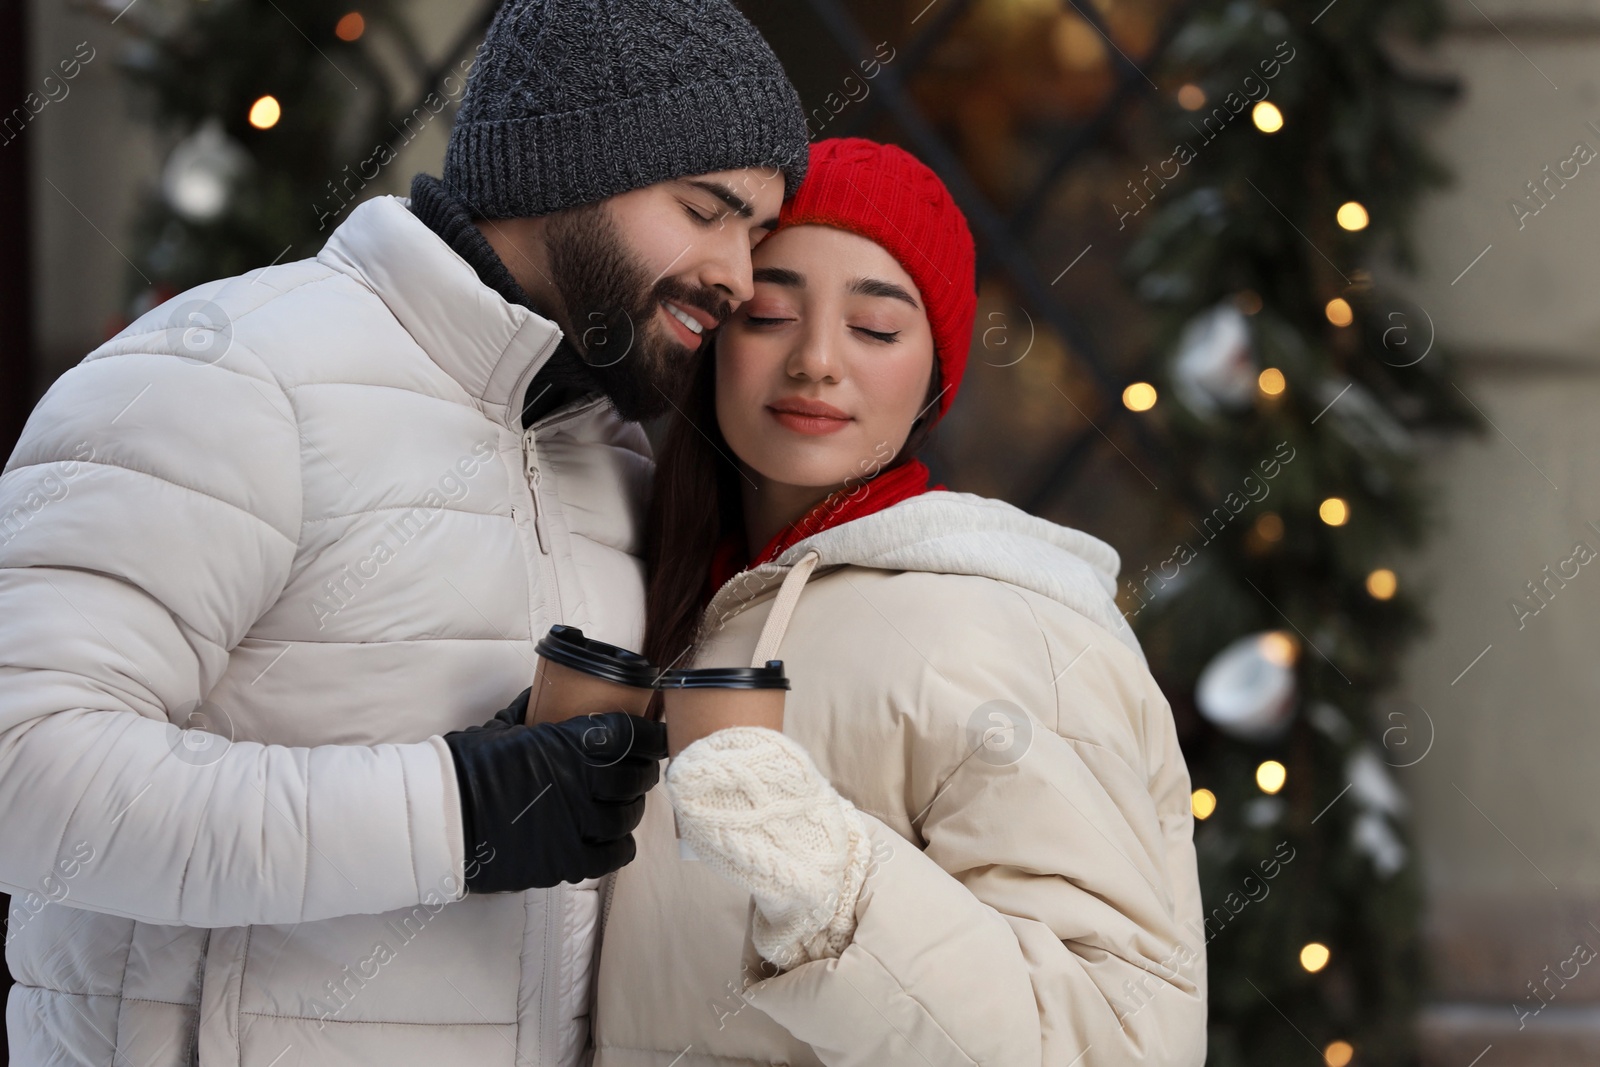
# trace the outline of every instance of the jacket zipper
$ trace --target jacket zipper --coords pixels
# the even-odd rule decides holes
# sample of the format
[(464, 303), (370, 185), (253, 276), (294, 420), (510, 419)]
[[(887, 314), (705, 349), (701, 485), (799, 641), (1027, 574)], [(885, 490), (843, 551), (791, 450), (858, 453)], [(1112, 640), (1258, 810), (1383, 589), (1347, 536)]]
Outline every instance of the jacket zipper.
[[(538, 456), (535, 430), (530, 427), (523, 432), (524, 473), (532, 505), (532, 519), (537, 547), (541, 583), (546, 602), (550, 609), (547, 623), (552, 625), (561, 621), (560, 591), (557, 582), (556, 570), (551, 552), (540, 495), (542, 482), (542, 470)], [(538, 640), (544, 634), (536, 632), (533, 640)]]
[(542, 480), (542, 470), (538, 460), (534, 428), (529, 428), (524, 431), (523, 438), (525, 465), (525, 473), (532, 495), (534, 528), (540, 553), (545, 556), (550, 555), (544, 529), (543, 510), (540, 506), (539, 491)]
[[(523, 430), (522, 437), (525, 481), (529, 491), (533, 514), (532, 519), (539, 559), (539, 572), (551, 611), (548, 626), (563, 621), (559, 587), (556, 583), (556, 572), (545, 515), (546, 508), (541, 503), (542, 470), (538, 455), (536, 431), (546, 432), (583, 416), (607, 402), (603, 397), (595, 397), (553, 412), (538, 423)], [(536, 641), (544, 635), (535, 631), (532, 639)], [(517, 511), (513, 508), (513, 519)]]
[(206, 929), (199, 952), (199, 960), (196, 976), (196, 986), (198, 997), (195, 1008), (195, 1023), (189, 1034), (188, 1048), (185, 1062), (188, 1067), (199, 1067), (199, 1039), (203, 1004), (204, 978), (209, 952), (212, 930)]
[(603, 899), (600, 929), (602, 938), (609, 919), (609, 915), (611, 908), (615, 884), (618, 872), (612, 872), (607, 878), (603, 893)]

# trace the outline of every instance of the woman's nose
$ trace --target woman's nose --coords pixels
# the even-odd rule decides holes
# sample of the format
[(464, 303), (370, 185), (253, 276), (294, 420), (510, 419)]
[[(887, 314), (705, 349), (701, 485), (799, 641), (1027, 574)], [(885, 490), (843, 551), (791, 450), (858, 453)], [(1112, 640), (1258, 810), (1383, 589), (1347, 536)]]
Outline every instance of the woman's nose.
[(791, 376), (801, 377), (816, 381), (839, 381), (842, 373), (842, 368), (837, 338), (834, 331), (808, 323), (798, 334), (795, 347), (791, 352), (788, 369)]

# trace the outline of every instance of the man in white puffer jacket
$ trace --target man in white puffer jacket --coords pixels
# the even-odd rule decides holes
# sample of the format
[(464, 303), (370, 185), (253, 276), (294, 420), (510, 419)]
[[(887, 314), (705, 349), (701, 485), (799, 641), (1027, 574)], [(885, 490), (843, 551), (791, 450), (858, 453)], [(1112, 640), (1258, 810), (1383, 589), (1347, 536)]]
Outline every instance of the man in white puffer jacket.
[(637, 421), (663, 408), (701, 337), (750, 294), (750, 251), (802, 174), (807, 135), (796, 95), (764, 41), (726, 0), (509, 0), (489, 30), (451, 139), (442, 182), (419, 176), (410, 201), (382, 197), (357, 207), (317, 257), (198, 287), (145, 315), (61, 378), (40, 403), (0, 478), (0, 887), (16, 895), (6, 931), (12, 1063), (235, 1067), (348, 1064), (570, 1065), (585, 1062), (598, 877), (629, 861), (644, 794), (658, 778), (659, 726), (615, 713), (597, 728), (513, 725), (515, 707), (477, 726), (531, 682), (535, 641), (557, 621), (609, 642), (638, 647), (643, 611), (638, 518), (650, 460)]

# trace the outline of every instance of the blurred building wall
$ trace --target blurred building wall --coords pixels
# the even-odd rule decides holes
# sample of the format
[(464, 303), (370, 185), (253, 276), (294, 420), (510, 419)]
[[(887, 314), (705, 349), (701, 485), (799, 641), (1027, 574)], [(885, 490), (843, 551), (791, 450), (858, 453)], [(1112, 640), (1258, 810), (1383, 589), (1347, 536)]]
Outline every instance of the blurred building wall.
[[(63, 97), (46, 105), (24, 130), (33, 150), (31, 190), (35, 207), (34, 235), (35, 323), (39, 361), (34, 376), (37, 393), (104, 340), (124, 322), (139, 279), (127, 258), (133, 255), (128, 235), (140, 198), (158, 186), (163, 161), (177, 134), (154, 127), (140, 101), (130, 92), (116, 65), (128, 38), (112, 20), (122, 3), (107, 3), (104, 15), (50, 0), (31, 0), (30, 84), (37, 86), (63, 62), (92, 52), (94, 58), (80, 66)], [(420, 170), (439, 171), (449, 127), (440, 122), (424, 128), (366, 190), (367, 194), (405, 193), (412, 175)], [(406, 0), (402, 10), (431, 59), (458, 35), (480, 5)], [(316, 249), (300, 249), (294, 255), (313, 255)], [(402, 60), (385, 54), (394, 65)]]
[[(32, 152), (31, 198), (34, 206), (34, 320), (39, 364), (33, 377), (38, 392), (105, 338), (107, 328), (124, 309), (130, 267), (119, 247), (128, 248), (127, 234), (137, 196), (153, 179), (159, 165), (149, 125), (136, 119), (115, 64), (122, 34), (108, 19), (63, 3), (31, 0), (30, 85), (42, 95), (46, 77), (60, 79), (67, 89), (35, 116), (19, 136), (28, 138)], [(61, 63), (78, 60), (77, 76), (62, 80)]]
[(1430, 928), (1438, 1003), (1426, 1016), (1432, 1062), (1464, 1066), (1492, 1046), (1479, 1065), (1600, 1063), (1600, 959), (1583, 963), (1600, 945), (1600, 396), (1600, 164), (1574, 161), (1600, 152), (1600, 2), (1591, 0), (1451, 0), (1452, 27), (1437, 61), (1463, 78), (1465, 94), (1432, 137), (1457, 181), (1424, 209), (1419, 235), (1423, 269), (1413, 294), (1457, 359), (1457, 383), (1493, 424), (1480, 440), (1464, 442), (1435, 461), (1443, 528), (1404, 579), (1430, 587), (1434, 632), (1410, 659), (1405, 687), (1414, 760), (1431, 734), (1433, 747), (1417, 766), (1399, 770), (1417, 803), (1417, 833), (1432, 894)]

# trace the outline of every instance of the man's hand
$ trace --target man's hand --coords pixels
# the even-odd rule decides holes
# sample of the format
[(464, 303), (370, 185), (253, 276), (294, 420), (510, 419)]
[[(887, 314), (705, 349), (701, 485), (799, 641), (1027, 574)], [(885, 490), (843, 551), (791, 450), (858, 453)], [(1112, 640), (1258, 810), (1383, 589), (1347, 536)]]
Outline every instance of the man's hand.
[(525, 690), (513, 703), (482, 726), (443, 735), (454, 757), (461, 797), (465, 838), (469, 854), (486, 842), (492, 849), (491, 857), (469, 865), (466, 883), (471, 892), (517, 891), (598, 877), (628, 864), (637, 852), (631, 833), (644, 816), (645, 795), (659, 779), (659, 762), (667, 755), (665, 726), (621, 711), (532, 726), (523, 724), (529, 692)]

